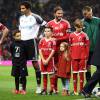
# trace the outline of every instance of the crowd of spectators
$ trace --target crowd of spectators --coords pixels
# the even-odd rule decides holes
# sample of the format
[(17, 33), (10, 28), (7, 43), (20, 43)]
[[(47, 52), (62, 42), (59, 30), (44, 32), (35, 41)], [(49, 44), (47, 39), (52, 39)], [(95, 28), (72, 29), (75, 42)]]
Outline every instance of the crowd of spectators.
[(64, 10), (66, 19), (70, 21), (71, 24), (77, 17), (79, 18), (82, 18), (82, 12), (81, 12), (83, 7), (87, 5), (91, 6), (93, 9), (94, 15), (98, 17), (100, 17), (100, 9), (99, 11), (100, 5), (99, 6), (100, 2), (99, 0), (88, 0), (90, 1), (86, 0), (68, 0), (70, 1), (64, 0), (58, 0), (58, 2), (54, 0), (50, 0), (47, 4), (45, 4), (43, 8), (44, 10), (41, 11), (45, 11), (41, 13), (45, 13), (43, 15), (47, 16), (47, 20), (52, 19), (53, 19), (53, 14), (52, 16), (53, 12), (53, 8), (58, 5), (60, 5)]
[[(67, 19), (71, 24), (72, 26), (73, 21), (77, 18), (82, 18), (82, 12), (81, 12), (83, 7), (87, 5), (91, 6), (93, 8), (93, 12), (95, 16), (100, 17), (100, 9), (99, 11), (100, 5), (99, 6), (100, 2), (99, 0), (68, 0), (70, 1), (66, 0), (46, 0), (49, 2), (43, 3), (44, 2), (39, 2), (39, 0), (29, 0), (27, 1), (31, 1), (33, 7), (32, 11), (40, 15), (44, 18), (44, 20), (48, 21), (52, 19), (53, 19), (53, 9), (54, 7), (59, 5), (63, 8), (64, 12), (65, 19)], [(4, 0), (0, 9), (0, 22), (1, 22), (5, 25), (11, 30), (12, 30), (16, 28), (18, 24), (18, 19), (20, 15), (20, 14), (18, 10), (18, 2), (19, 4), (21, 0), (10, 0), (10, 3), (8, 0)], [(6, 60), (10, 59), (11, 58), (10, 56), (9, 49), (9, 45), (11, 41), (11, 31), (10, 31), (9, 35), (5, 41), (2, 48), (3, 52), (3, 59)]]

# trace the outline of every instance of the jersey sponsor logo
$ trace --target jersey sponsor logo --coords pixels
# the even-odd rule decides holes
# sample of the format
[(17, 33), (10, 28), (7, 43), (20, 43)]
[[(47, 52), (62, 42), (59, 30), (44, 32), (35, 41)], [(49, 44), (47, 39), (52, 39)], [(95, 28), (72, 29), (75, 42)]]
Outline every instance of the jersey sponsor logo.
[(59, 34), (59, 32), (52, 35), (55, 36), (63, 36), (64, 34), (60, 32)]
[(57, 30), (60, 28), (58, 27), (53, 28), (56, 30)]

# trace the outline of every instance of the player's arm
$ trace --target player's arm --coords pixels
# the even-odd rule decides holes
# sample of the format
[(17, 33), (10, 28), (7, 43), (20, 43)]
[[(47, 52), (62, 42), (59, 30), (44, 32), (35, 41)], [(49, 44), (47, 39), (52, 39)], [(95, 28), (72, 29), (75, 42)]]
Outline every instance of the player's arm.
[(42, 47), (42, 43), (43, 45), (42, 39), (41, 39), (38, 46), (39, 50), (39, 54), (42, 61), (45, 66), (45, 60), (41, 49)]
[[(41, 30), (43, 30), (43, 29), (47, 23), (44, 19), (43, 21), (43, 18), (36, 14), (33, 14), (33, 15), (36, 19), (37, 24), (40, 25)], [(40, 36), (44, 34), (40, 34), (43, 32), (38, 32), (37, 37), (42, 37)]]
[(12, 56), (13, 54), (13, 50), (14, 50), (12, 42), (10, 46), (10, 52)]
[[(44, 65), (47, 65), (50, 60), (54, 54), (55, 50), (52, 49), (52, 50), (50, 54), (47, 59), (44, 59), (43, 53), (42, 53), (41, 49), (41, 45), (39, 43), (39, 54), (41, 58)], [(40, 40), (40, 42), (41, 42), (41, 41)]]
[(69, 51), (70, 55), (72, 51), (71, 43), (72, 44), (71, 34), (69, 37)]
[(49, 56), (46, 60), (47, 64), (53, 56), (55, 52), (55, 50), (52, 50)]
[(86, 33), (86, 38), (85, 42), (86, 48), (86, 53), (87, 57), (85, 58), (88, 58), (89, 54), (90, 41)]
[(33, 16), (36, 18), (36, 22), (42, 26), (45, 26), (47, 22), (42, 19), (43, 18), (38, 15), (33, 13)]
[(44, 60), (43, 54), (41, 50), (43, 42), (42, 43), (42, 39), (41, 39), (38, 45), (40, 58), (43, 60)]
[(69, 35), (71, 34), (66, 33), (66, 35), (62, 37), (60, 37), (56, 40), (62, 41), (60, 40), (68, 40), (69, 39)]
[(42, 60), (43, 62), (45, 60), (42, 53), (41, 49), (39, 49), (39, 53), (40, 57)]
[(7, 27), (1, 24), (0, 23), (0, 27), (2, 34), (2, 36), (0, 40), (0, 44), (2, 44), (5, 38), (8, 34), (9, 31)]
[(55, 38), (52, 38), (53, 42), (52, 46), (52, 50), (50, 54), (46, 60), (47, 62), (48, 63), (53, 56), (55, 52), (56, 48), (56, 43), (54, 39)]

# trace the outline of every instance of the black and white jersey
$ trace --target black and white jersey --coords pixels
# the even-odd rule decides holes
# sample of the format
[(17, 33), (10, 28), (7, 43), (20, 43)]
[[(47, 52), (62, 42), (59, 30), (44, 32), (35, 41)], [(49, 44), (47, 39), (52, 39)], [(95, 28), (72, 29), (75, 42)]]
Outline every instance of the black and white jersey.
[(38, 34), (40, 26), (47, 24), (46, 23), (39, 15), (32, 13), (32, 14), (28, 16), (22, 15), (19, 20), (19, 29), (21, 32), (21, 40), (28, 40), (36, 38)]

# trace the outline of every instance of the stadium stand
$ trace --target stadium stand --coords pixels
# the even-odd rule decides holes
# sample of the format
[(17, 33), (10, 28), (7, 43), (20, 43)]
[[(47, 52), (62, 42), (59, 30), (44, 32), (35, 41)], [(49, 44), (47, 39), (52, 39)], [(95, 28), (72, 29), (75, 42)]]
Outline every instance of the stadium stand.
[[(32, 3), (32, 11), (36, 13), (41, 15), (46, 21), (48, 21), (52, 19), (53, 19), (53, 8), (58, 5), (59, 5), (64, 9), (65, 19), (70, 20), (68, 21), (72, 24), (73, 21), (78, 17), (78, 18), (82, 18), (82, 13), (81, 11), (83, 7), (87, 5), (92, 6), (94, 15), (98, 17), (100, 17), (100, 9), (99, 11), (100, 5), (100, 0), (88, 0), (90, 1), (86, 0), (26, 0), (29, 1)], [(7, 0), (0, 0), (0, 22), (1, 22), (5, 25), (11, 30), (17, 27), (18, 23), (18, 19), (20, 15), (19, 11), (18, 10), (18, 4), (22, 1), (27, 1), (25, 0), (10, 0), (10, 2)], [(9, 51), (9, 45), (11, 42), (11, 31), (9, 35), (7, 38), (4, 43), (2, 48), (3, 52), (3, 60), (6, 60), (11, 59)]]

